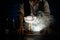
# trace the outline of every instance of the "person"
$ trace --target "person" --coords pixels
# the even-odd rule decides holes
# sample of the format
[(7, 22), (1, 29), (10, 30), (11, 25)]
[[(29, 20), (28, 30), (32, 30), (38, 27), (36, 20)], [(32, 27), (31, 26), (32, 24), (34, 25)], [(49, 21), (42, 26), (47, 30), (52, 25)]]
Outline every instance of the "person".
[[(29, 0), (30, 10), (31, 11), (30, 14), (31, 15), (28, 14), (29, 16), (32, 15), (30, 16), (34, 16), (39, 15), (38, 12), (39, 11), (40, 11), (44, 12), (44, 16), (45, 14), (49, 19), (50, 17), (50, 10), (49, 5), (47, 0)], [(26, 15), (25, 11), (24, 6), (24, 2), (20, 4), (20, 11), (19, 9), (20, 15), (20, 25), (22, 28), (23, 29), (24, 29), (23, 25), (24, 23), (23, 21), (24, 17), (25, 13)], [(31, 27), (27, 28), (30, 30)], [(48, 26), (49, 31), (48, 29), (48, 33), (50, 30)], [(27, 10), (26, 9), (26, 11), (27, 11)], [(28, 16), (26, 16), (26, 17), (27, 17)]]

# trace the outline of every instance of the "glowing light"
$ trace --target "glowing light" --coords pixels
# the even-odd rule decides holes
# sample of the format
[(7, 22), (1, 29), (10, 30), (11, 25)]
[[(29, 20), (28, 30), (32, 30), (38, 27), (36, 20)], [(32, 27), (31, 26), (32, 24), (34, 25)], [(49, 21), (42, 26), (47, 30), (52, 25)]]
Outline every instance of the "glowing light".
[(25, 22), (30, 24), (31, 28), (31, 31), (35, 32), (39, 32), (44, 29), (48, 26), (50, 22), (50, 18), (48, 17), (43, 13), (42, 16), (40, 14), (38, 17), (32, 16), (34, 17), (30, 16), (24, 17)]
[[(24, 21), (28, 23), (32, 25), (30, 25), (31, 27), (31, 31), (36, 32), (38, 32), (44, 28), (45, 28), (45, 24), (43, 23), (45, 23), (43, 19), (41, 17), (40, 21), (37, 17), (33, 17), (33, 18), (30, 16), (23, 18), (26, 20)], [(33, 20), (32, 21), (32, 19), (33, 19)]]

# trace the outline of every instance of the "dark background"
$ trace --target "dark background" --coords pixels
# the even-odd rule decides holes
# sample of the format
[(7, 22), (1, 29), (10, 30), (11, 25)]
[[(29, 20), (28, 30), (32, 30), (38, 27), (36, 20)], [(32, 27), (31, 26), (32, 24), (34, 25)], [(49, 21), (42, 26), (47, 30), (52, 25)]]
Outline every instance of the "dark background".
[[(16, 33), (17, 28), (18, 30), (19, 20), (19, 16), (18, 12), (19, 4), (21, 1), (19, 0), (15, 1), (17, 0), (4, 0), (6, 1), (2, 1), (1, 6), (1, 10), (2, 10), (0, 14), (0, 39), (3, 40), (3, 39), (10, 40), (18, 40), (19, 38), (19, 37)], [(60, 8), (60, 4), (59, 6), (60, 2), (59, 0), (48, 0), (51, 12), (51, 13), (54, 17), (54, 21), (55, 21), (51, 28), (52, 28), (53, 32), (54, 31), (52, 35), (49, 36), (52, 37), (53, 40), (57, 40), (57, 39), (59, 36), (59, 30), (60, 32), (59, 28), (60, 30), (59, 26), (60, 27), (59, 23), (60, 25), (59, 19), (60, 21), (60, 16), (59, 18), (60, 14), (59, 16), (60, 10), (59, 12)], [(7, 32), (4, 30), (8, 29), (9, 29), (9, 30), (8, 34), (4, 33)], [(13, 28), (13, 24), (14, 22), (15, 26)], [(14, 18), (15, 22), (12, 21)], [(8, 17), (8, 22), (7, 20)]]

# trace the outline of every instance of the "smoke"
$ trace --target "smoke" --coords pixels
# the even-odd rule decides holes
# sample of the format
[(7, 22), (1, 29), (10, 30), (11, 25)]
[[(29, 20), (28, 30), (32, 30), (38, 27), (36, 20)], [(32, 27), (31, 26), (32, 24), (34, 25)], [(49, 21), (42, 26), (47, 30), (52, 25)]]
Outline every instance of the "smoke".
[[(46, 14), (44, 12), (40, 11), (38, 11), (37, 16), (32, 16), (34, 17), (30, 16), (24, 17), (24, 19), (26, 23), (25, 24), (27, 23), (30, 24), (31, 28), (31, 31), (34, 32), (39, 32), (44, 29), (48, 27), (52, 22), (52, 17), (50, 16), (51, 17), (46, 16)], [(24, 26), (28, 28), (28, 25)]]

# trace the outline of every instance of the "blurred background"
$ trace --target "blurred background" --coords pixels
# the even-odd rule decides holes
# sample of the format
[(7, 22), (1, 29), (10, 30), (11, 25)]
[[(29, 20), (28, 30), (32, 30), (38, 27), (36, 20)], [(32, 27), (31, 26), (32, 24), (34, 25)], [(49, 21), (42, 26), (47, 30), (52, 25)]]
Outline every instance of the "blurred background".
[[(2, 12), (1, 10), (0, 17), (0, 40), (6, 39), (7, 40), (22, 40), (23, 39), (23, 35), (20, 35), (16, 33), (17, 28), (18, 30), (19, 22), (19, 15), (18, 11), (20, 2), (24, 1), (22, 0), (4, 0), (6, 1), (2, 1), (1, 6)], [(60, 30), (59, 25), (60, 27), (59, 23), (60, 25), (59, 19), (60, 21), (59, 15), (60, 17), (59, 13), (60, 13), (59, 9), (60, 11), (60, 4), (59, 6), (60, 2), (59, 0), (48, 0), (49, 6), (50, 6), (51, 14), (53, 15), (55, 23), (54, 21), (54, 23), (51, 27), (53, 31), (52, 34), (51, 34), (46, 37), (52, 40), (53, 38), (53, 40), (57, 40), (57, 37), (59, 37), (59, 28)]]

